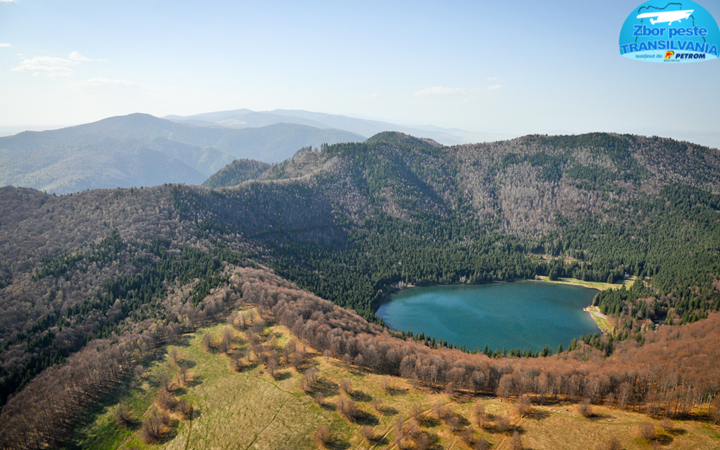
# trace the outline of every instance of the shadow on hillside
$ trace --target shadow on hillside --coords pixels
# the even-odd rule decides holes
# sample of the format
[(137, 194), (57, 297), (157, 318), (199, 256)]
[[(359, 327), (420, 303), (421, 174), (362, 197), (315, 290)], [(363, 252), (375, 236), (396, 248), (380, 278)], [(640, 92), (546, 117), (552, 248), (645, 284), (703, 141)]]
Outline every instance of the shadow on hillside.
[(324, 409), (328, 411), (335, 411), (336, 409), (336, 404), (334, 403), (325, 402), (320, 405), (323, 409)]
[(379, 424), (379, 420), (373, 415), (369, 413), (364, 411), (360, 411), (355, 419), (355, 422), (360, 425), (367, 426), (375, 426)]
[(672, 428), (668, 430), (667, 429), (668, 434), (673, 436), (684, 435), (687, 433), (687, 430), (679, 428)]
[(292, 373), (288, 370), (289, 371), (276, 372), (275, 377), (274, 376), (275, 381), (282, 381), (288, 379), (292, 377)]
[(358, 390), (356, 390), (349, 394), (352, 399), (359, 402), (368, 402), (372, 400), (372, 397), (366, 393), (363, 392)]
[(321, 393), (326, 397), (331, 397), (335, 396), (339, 394), (339, 385), (336, 383), (328, 379), (323, 377), (316, 381), (315, 385), (314, 390)]
[(182, 337), (177, 343), (171, 344), (178, 347), (190, 347), (190, 338), (193, 334), (186, 334), (182, 336)]
[(405, 388), (389, 387), (387, 390), (388, 394), (392, 396), (401, 395), (407, 394), (409, 391), (409, 389)]
[(326, 444), (326, 448), (333, 450), (345, 450), (350, 448), (350, 444), (347, 442), (340, 439), (334, 439), (334, 440)]
[(187, 394), (187, 392), (188, 392), (186, 387), (177, 387), (177, 386), (171, 391), (174, 396), (181, 397)]
[(379, 412), (383, 414), (385, 416), (394, 416), (398, 414), (398, 410), (392, 407), (382, 407), (380, 411)]
[(596, 413), (598, 412), (594, 412), (588, 417), (588, 420), (595, 421), (599, 421), (603, 420), (614, 419), (614, 417), (610, 415), (606, 414)]
[(525, 415), (525, 418), (535, 420), (543, 420), (549, 418), (551, 415), (548, 411), (544, 410), (534, 410), (529, 413)]
[(461, 427), (467, 427), (471, 425), (470, 421), (465, 417), (462, 415), (457, 415), (458, 422)]
[[(70, 450), (81, 450), (82, 448), (76, 442), (88, 439), (88, 436), (84, 433), (88, 427), (97, 420), (98, 416), (106, 413), (109, 409), (121, 404), (124, 400), (132, 395), (133, 391), (140, 391), (143, 389), (139, 387), (129, 387), (135, 378), (131, 372), (123, 376), (120, 381), (115, 384), (95, 401), (85, 407), (74, 422), (72, 427), (73, 431), (64, 448)], [(140, 419), (136, 418), (126, 426), (132, 430), (136, 430), (141, 426)], [(146, 358), (138, 363), (146, 367), (155, 361), (154, 355)]]
[(673, 436), (662, 434), (657, 436), (656, 440), (659, 444), (663, 446), (667, 446), (671, 444), (674, 440)]
[(189, 369), (193, 368), (193, 367), (197, 366), (197, 362), (194, 361), (189, 359), (180, 359), (177, 364), (178, 367), (184, 365)]
[(431, 415), (426, 415), (422, 417), (421, 417), (419, 421), (424, 426), (430, 428), (438, 426), (441, 423), (439, 419)]
[(190, 388), (195, 387), (203, 383), (204, 377), (200, 375), (196, 374), (194, 374), (192, 379), (186, 385), (187, 388)]

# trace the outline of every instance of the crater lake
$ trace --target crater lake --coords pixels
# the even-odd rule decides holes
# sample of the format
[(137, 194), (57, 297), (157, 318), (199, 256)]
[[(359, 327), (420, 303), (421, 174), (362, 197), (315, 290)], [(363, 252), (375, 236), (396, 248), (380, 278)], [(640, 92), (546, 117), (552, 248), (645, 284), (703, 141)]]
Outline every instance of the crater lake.
[(560, 343), (566, 350), (570, 341), (583, 335), (601, 331), (584, 307), (590, 306), (597, 290), (584, 287), (533, 281), (519, 281), (508, 283), (494, 283), (482, 285), (450, 285), (408, 288), (397, 292), (381, 305), (377, 313), (391, 329), (423, 333), (428, 337), (440, 338), (460, 348), (463, 344), (467, 350), (483, 349), (487, 345), (490, 350), (514, 349), (540, 351), (547, 345), (554, 354)]

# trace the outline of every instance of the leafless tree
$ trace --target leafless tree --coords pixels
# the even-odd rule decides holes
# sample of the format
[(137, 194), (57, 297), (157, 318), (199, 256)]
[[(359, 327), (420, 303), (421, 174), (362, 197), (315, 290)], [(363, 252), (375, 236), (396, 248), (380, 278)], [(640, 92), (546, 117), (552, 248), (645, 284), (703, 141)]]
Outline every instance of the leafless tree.
[(340, 384), (340, 391), (345, 394), (348, 395), (352, 393), (353, 389), (352, 382), (348, 379), (343, 379)]
[(420, 416), (422, 412), (422, 411), (421, 407), (417, 404), (413, 404), (410, 408), (408, 413), (408, 417), (412, 419), (416, 419), (417, 420)]
[(191, 403), (186, 399), (182, 397), (177, 403), (174, 410), (185, 418), (191, 417), (193, 413), (193, 408)]
[(637, 433), (638, 437), (643, 439), (647, 441), (654, 441), (657, 437), (655, 430), (655, 428), (653, 424), (649, 422), (643, 422), (638, 425)]
[(484, 404), (477, 402), (473, 408), (473, 412), (474, 418), (476, 423), (481, 429), (486, 427), (487, 421), (487, 416)]
[(503, 414), (496, 417), (495, 422), (496, 428), (501, 432), (505, 432), (509, 431), (513, 428), (512, 427), (510, 419), (507, 415)]
[(115, 409), (114, 415), (115, 423), (120, 426), (129, 424), (133, 421), (133, 417), (132, 413), (126, 405), (121, 404)]
[(173, 411), (177, 405), (177, 400), (172, 394), (162, 389), (156, 398), (156, 402), (158, 406), (162, 409), (166, 411)]
[(515, 431), (512, 436), (510, 443), (510, 446), (511, 450), (523, 450), (524, 448), (521, 437), (518, 431)]
[(170, 359), (170, 360), (173, 364), (178, 365), (182, 358), (179, 353), (178, 348), (174, 347), (169, 351), (168, 355)]
[(155, 411), (142, 424), (140, 432), (140, 435), (144, 442), (148, 444), (154, 443), (160, 441), (168, 431), (170, 422), (170, 417), (166, 412), (162, 411), (159, 412)]
[(171, 377), (169, 373), (165, 372), (164, 372), (162, 373), (161, 373), (158, 379), (158, 386), (162, 391), (166, 391), (168, 392), (172, 390)]
[(474, 433), (472, 428), (468, 427), (466, 427), (461, 431), (459, 435), (460, 439), (464, 442), (469, 446), (471, 446), (474, 440)]
[(490, 444), (488, 440), (484, 437), (483, 436), (479, 436), (475, 441), (474, 450), (489, 450), (490, 446)]
[(381, 386), (384, 391), (388, 394), (392, 392), (392, 385), (389, 377), (388, 376), (384, 376), (381, 381)]
[(371, 404), (373, 408), (377, 411), (382, 411), (383, 407), (383, 401), (381, 398), (377, 397), (373, 397), (371, 401)]
[(177, 379), (178, 377), (178, 382), (179, 386), (185, 386), (189, 382), (190, 382), (192, 377), (186, 362), (182, 362), (179, 367), (178, 374)]
[(329, 427), (326, 425), (320, 425), (315, 433), (315, 440), (321, 447), (325, 447), (329, 445), (332, 441), (332, 436)]
[(359, 410), (356, 403), (352, 400), (347, 397), (343, 396), (337, 401), (336, 408), (337, 412), (343, 416), (347, 419), (351, 421), (355, 420), (358, 416)]
[(432, 413), (435, 417), (439, 418), (443, 418), (445, 414), (445, 409), (446, 411), (445, 405), (443, 401), (439, 401), (435, 403), (434, 402), (432, 409)]
[(222, 353), (227, 353), (231, 350), (233, 341), (235, 336), (235, 334), (231, 326), (226, 326), (223, 330), (220, 341), (218, 345), (218, 350)]
[(277, 378), (278, 373), (277, 370), (277, 366), (278, 364), (276, 359), (274, 355), (271, 355), (268, 359), (266, 363), (268, 370), (268, 371), (273, 378)]
[(578, 412), (584, 417), (588, 418), (593, 416), (593, 412), (591, 404), (589, 399), (585, 398), (577, 407)]
[(608, 442), (604, 443), (600, 443), (596, 446), (596, 450), (622, 450), (622, 445), (620, 441), (617, 437), (612, 437)]
[(202, 341), (202, 345), (204, 350), (207, 351), (211, 351), (216, 349), (217, 348), (217, 344), (215, 340), (211, 334), (207, 333), (203, 336)]
[(666, 431), (669, 432), (673, 431), (674, 427), (673, 428), (673, 423), (671, 419), (667, 417), (665, 417), (660, 421), (659, 426), (662, 428)]
[(297, 348), (293, 355), (291, 359), (291, 363), (294, 368), (296, 369), (303, 364), (305, 357), (305, 352), (302, 348)]
[(530, 399), (528, 395), (523, 394), (514, 405), (517, 414), (522, 416), (529, 413), (532, 409), (532, 404)]
[(368, 426), (363, 426), (361, 429), (361, 434), (364, 439), (368, 442), (370, 443), (375, 442), (378, 438), (378, 437), (372, 427)]

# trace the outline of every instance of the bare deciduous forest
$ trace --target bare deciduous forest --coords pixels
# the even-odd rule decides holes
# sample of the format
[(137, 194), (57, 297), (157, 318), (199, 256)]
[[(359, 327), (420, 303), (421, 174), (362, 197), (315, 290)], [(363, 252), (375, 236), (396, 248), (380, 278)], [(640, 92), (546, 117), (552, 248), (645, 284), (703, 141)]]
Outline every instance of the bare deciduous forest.
[[(222, 319), (239, 300), (254, 305), (292, 330), (300, 340), (320, 351), (380, 373), (398, 375), (437, 388), (510, 397), (529, 393), (542, 398), (565, 398), (675, 417), (701, 413), (709, 420), (717, 420), (718, 363), (716, 354), (720, 301), (720, 161), (716, 150), (670, 140), (623, 135), (533, 136), (490, 144), (444, 148), (390, 132), (360, 144), (339, 144), (301, 153), (239, 185), (215, 189), (177, 185), (140, 189), (95, 190), (57, 197), (28, 189), (0, 189), (0, 361), (1, 447), (40, 448), (59, 445), (68, 437), (78, 413), (158, 348), (203, 325)], [(635, 276), (633, 287), (602, 291), (594, 303), (613, 320), (613, 332), (580, 338), (566, 351), (547, 357), (492, 357), (453, 350), (451, 344), (387, 330), (373, 311), (380, 300), (400, 284), (476, 283), (531, 278), (537, 275), (614, 283)]]

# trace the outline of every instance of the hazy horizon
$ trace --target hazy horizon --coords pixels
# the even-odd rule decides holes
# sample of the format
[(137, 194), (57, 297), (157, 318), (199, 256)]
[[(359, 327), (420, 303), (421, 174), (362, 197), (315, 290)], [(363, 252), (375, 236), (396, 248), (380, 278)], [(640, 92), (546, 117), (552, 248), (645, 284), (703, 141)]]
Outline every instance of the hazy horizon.
[[(481, 4), (465, 2), (362, 3), (319, 2), (307, 5), (288, 2), (243, 3), (219, 2), (203, 6), (190, 2), (126, 2), (121, 6), (76, 0), (63, 3), (3, 0), (0, 4), (0, 93), (5, 107), (0, 110), (0, 127), (72, 126), (139, 111), (159, 117), (248, 108), (254, 111), (296, 109), (366, 118), (400, 124), (426, 125), (513, 136), (532, 134), (576, 134), (597, 131), (664, 136), (720, 148), (720, 133), (716, 131), (720, 91), (712, 88), (718, 77), (718, 61), (670, 66), (633, 61), (621, 56), (616, 45), (625, 17), (642, 2), (618, 0), (578, 6), (574, 1)], [(719, 1), (700, 3), (717, 19), (720, 15)]]

